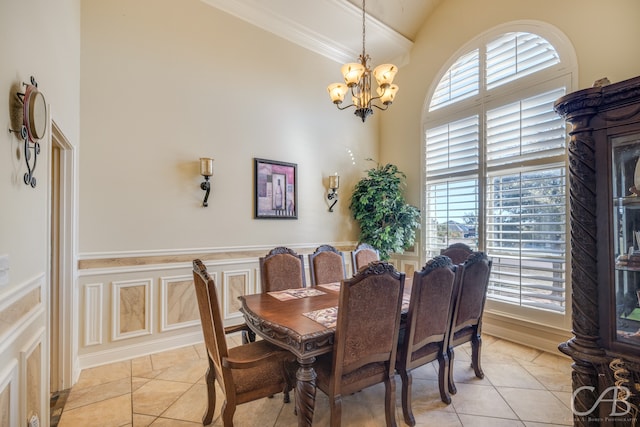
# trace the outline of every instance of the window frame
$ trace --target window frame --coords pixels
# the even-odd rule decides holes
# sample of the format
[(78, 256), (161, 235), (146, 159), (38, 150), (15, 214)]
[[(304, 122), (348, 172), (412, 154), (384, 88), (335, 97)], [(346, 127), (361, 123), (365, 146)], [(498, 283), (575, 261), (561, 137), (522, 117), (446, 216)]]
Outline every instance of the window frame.
[[(458, 49), (440, 69), (431, 83), (424, 101), (422, 114), (421, 175), (421, 208), (426, 208), (427, 173), (426, 168), (426, 133), (428, 129), (478, 114), (481, 138), (479, 142), (480, 162), (476, 172), (480, 188), (486, 188), (488, 173), (486, 162), (486, 111), (512, 101), (519, 100), (544, 92), (544, 88), (557, 88), (559, 83), (566, 87), (566, 94), (576, 90), (577, 74), (577, 59), (574, 48), (569, 40), (561, 31), (547, 23), (536, 21), (515, 21), (499, 25), (480, 34)], [(489, 41), (507, 32), (527, 32), (536, 34), (545, 39), (555, 48), (561, 61), (546, 69), (520, 77), (513, 82), (487, 89), (485, 72), (486, 56), (485, 47)], [(571, 310), (570, 235), (569, 187), (568, 180), (565, 189), (566, 234), (565, 266), (565, 309), (563, 313), (516, 305), (487, 298), (486, 310), (494, 314), (555, 327), (570, 328)], [(444, 75), (457, 60), (475, 49), (480, 49), (480, 81), (478, 94), (453, 103), (440, 106), (432, 111), (428, 110), (436, 88)], [(568, 159), (566, 154), (552, 158), (541, 160), (540, 165), (548, 165), (562, 163), (568, 174)], [(478, 222), (485, 224), (485, 190), (482, 189), (479, 198)], [(478, 234), (479, 247), (483, 250), (485, 243), (485, 227), (479, 227)], [(450, 174), (449, 179), (459, 179), (470, 176), (472, 172)], [(433, 254), (428, 254), (426, 243), (422, 248), (421, 258), (427, 259)], [(425, 239), (427, 219), (424, 215), (422, 219), (423, 230), (421, 238)], [(499, 169), (505, 171), (509, 168), (522, 166), (511, 162), (508, 167), (500, 165)], [(445, 178), (431, 178), (431, 182), (442, 182)], [(514, 84), (519, 89), (514, 91)]]

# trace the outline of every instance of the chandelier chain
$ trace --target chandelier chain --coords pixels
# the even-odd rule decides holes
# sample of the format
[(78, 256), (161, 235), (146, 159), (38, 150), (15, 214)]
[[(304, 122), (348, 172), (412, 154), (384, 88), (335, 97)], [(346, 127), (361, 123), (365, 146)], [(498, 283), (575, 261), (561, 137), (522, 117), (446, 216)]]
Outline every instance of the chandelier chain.
[(365, 21), (366, 23), (365, 16), (365, 0), (363, 0), (362, 3), (362, 55), (363, 59), (364, 59), (366, 55), (365, 48), (365, 42), (366, 26)]

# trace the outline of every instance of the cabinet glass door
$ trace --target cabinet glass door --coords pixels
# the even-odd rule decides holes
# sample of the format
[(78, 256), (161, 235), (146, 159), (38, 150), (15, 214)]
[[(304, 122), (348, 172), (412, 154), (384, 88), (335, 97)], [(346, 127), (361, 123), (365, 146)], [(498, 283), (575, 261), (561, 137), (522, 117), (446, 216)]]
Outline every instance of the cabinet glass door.
[(614, 292), (616, 328), (615, 340), (640, 346), (640, 134), (612, 138), (612, 182), (613, 207), (614, 211), (612, 216), (614, 257), (615, 255)]

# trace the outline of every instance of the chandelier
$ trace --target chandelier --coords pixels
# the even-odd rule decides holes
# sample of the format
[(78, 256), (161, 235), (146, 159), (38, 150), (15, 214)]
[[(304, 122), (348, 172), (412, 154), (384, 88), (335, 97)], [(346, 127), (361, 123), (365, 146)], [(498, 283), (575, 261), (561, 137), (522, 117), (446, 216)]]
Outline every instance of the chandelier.
[[(362, 53), (359, 57), (359, 63), (348, 63), (342, 66), (341, 71), (343, 75), (345, 84), (341, 83), (330, 84), (327, 88), (332, 101), (341, 111), (350, 107), (355, 107), (355, 115), (361, 118), (363, 123), (369, 115), (373, 114), (372, 107), (385, 111), (393, 101), (398, 90), (398, 86), (392, 83), (398, 68), (392, 64), (382, 64), (378, 66), (371, 72), (369, 65), (370, 57), (365, 51), (365, 0), (362, 0)], [(350, 89), (352, 97), (352, 104), (344, 107), (339, 106)], [(372, 73), (378, 83), (377, 96), (372, 96)], [(379, 101), (384, 107), (374, 104), (373, 101)]]

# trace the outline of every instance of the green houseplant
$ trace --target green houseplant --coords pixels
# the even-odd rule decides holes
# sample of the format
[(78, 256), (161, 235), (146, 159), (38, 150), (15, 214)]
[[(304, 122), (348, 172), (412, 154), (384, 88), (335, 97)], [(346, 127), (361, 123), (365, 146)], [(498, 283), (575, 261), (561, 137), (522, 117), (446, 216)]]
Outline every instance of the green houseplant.
[(381, 259), (387, 260), (393, 252), (400, 253), (414, 244), (416, 230), (420, 225), (420, 211), (416, 207), (406, 203), (402, 191), (405, 184), (406, 175), (393, 164), (387, 164), (383, 166), (379, 165), (366, 171), (367, 175), (356, 184), (351, 198), (350, 207), (353, 217), (359, 224), (360, 228), (359, 240), (369, 244), (378, 249)]

